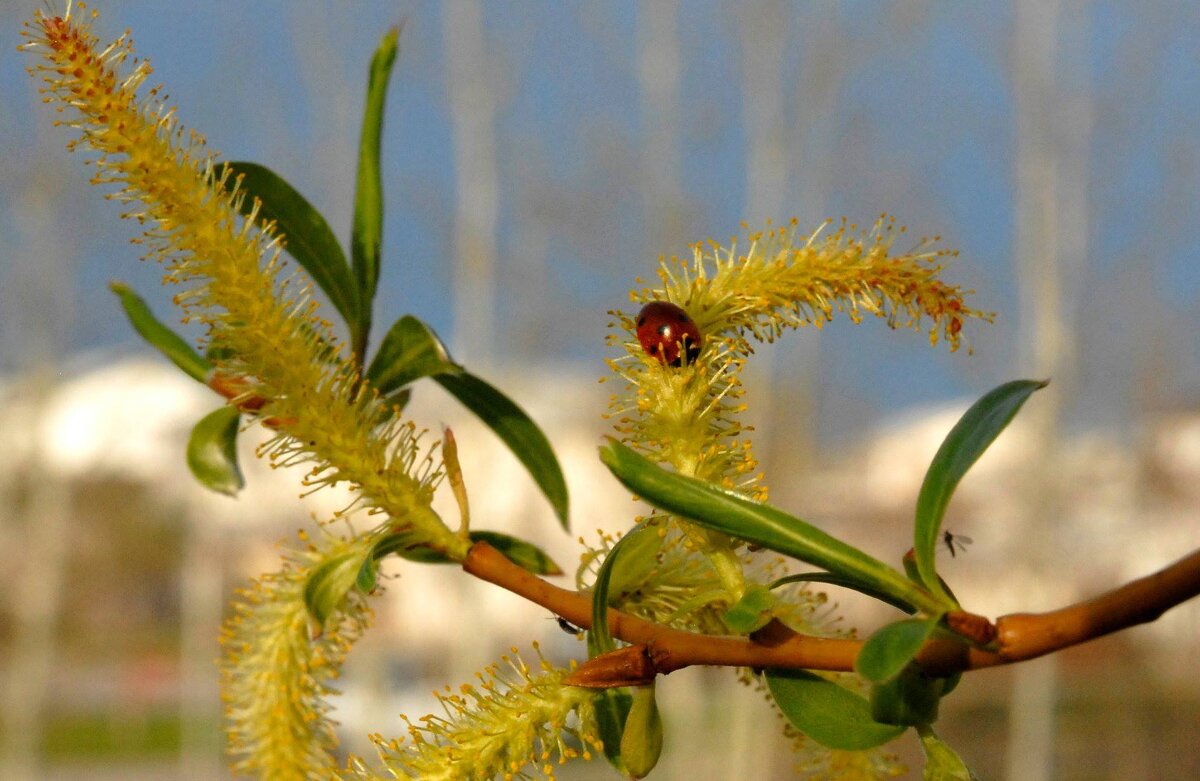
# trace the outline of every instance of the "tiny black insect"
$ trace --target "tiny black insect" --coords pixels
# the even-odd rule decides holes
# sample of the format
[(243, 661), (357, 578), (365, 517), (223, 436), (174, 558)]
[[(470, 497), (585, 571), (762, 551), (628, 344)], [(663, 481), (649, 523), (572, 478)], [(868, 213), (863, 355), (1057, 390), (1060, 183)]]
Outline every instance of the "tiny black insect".
[(944, 531), (942, 535), (943, 541), (951, 556), (955, 557), (957, 551), (965, 552), (968, 545), (972, 543), (973, 539), (967, 536), (959, 534), (955, 534), (949, 531)]
[(574, 625), (561, 616), (555, 616), (558, 625), (563, 632), (573, 635), (579, 635), (584, 631), (583, 629)]

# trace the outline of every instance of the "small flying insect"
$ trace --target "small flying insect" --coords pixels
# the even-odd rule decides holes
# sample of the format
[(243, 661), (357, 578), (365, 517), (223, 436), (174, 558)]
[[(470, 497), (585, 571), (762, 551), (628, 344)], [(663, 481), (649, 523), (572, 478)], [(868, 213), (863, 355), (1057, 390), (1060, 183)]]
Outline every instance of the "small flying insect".
[(561, 630), (565, 633), (577, 636), (583, 633), (583, 629), (574, 625), (561, 616), (554, 616), (556, 621)]
[(957, 552), (965, 552), (968, 545), (972, 543), (973, 539), (967, 536), (959, 534), (955, 534), (947, 530), (943, 532), (942, 537), (944, 543), (951, 556), (955, 557)]

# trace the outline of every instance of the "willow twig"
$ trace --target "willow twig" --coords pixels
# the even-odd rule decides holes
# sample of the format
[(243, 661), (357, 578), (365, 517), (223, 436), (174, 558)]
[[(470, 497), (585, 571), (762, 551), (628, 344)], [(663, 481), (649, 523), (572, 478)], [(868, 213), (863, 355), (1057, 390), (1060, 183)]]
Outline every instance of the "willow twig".
[[(1137, 624), (1153, 621), (1170, 608), (1200, 594), (1200, 549), (1162, 570), (1091, 599), (1043, 614), (1020, 613), (1003, 616), (995, 621), (995, 640), (987, 649), (952, 640), (938, 639), (928, 641), (916, 658), (919, 664), (936, 673), (963, 671), (1023, 661), (1070, 647)], [(695, 665), (851, 671), (864, 642), (855, 639), (817, 637), (798, 633), (777, 624), (751, 637), (704, 635), (655, 624), (611, 608), (608, 613), (610, 632), (632, 646), (596, 658), (582, 665), (568, 682), (578, 685), (605, 686), (626, 685)], [(591, 596), (554, 586), (514, 564), (484, 542), (474, 544), (462, 565), (466, 572), (534, 602), (585, 629), (591, 626)], [(971, 623), (972, 613), (957, 617)]]

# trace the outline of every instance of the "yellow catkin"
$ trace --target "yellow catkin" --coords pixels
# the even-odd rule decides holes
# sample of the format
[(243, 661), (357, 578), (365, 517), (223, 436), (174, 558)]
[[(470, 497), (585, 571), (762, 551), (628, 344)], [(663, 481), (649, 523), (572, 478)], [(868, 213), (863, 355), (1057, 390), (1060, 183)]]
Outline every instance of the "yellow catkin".
[(824, 226), (808, 236), (798, 234), (795, 223), (750, 235), (746, 252), (740, 253), (736, 239), (725, 248), (713, 242), (695, 245), (692, 260), (664, 259), (659, 268), (660, 288), (640, 287), (630, 292), (634, 304), (663, 299), (681, 306), (697, 324), (704, 343), (697, 359), (682, 367), (668, 366), (642, 350), (631, 314), (613, 311), (617, 326), (610, 340), (622, 354), (609, 362), (610, 368), (627, 382), (611, 401), (609, 416), (626, 442), (683, 473), (700, 477), (761, 499), (766, 496), (740, 415), (744, 410), (740, 373), (751, 350), (750, 340), (773, 341), (786, 329), (812, 325), (820, 327), (842, 311), (855, 323), (870, 315), (883, 319), (891, 328), (929, 326), (930, 342), (945, 341), (953, 352), (965, 343), (963, 325), (970, 318), (988, 320), (993, 316), (966, 305), (971, 291), (941, 281), (942, 260), (956, 253), (934, 248), (935, 240), (922, 240), (911, 251), (895, 253), (892, 245), (902, 232), (886, 214), (870, 229), (858, 233), (845, 223), (826, 236)]
[(348, 648), (369, 621), (369, 611), (353, 590), (339, 603), (318, 638), (310, 635), (304, 591), (310, 575), (332, 560), (363, 556), (375, 533), (399, 532), (456, 560), (464, 557), (468, 543), (446, 527), (429, 506), (442, 472), (412, 424), (396, 420), (358, 376), (358, 367), (346, 359), (329, 323), (319, 316), (308, 279), (287, 270), (274, 226), (238, 214), (244, 195), (220, 168), (198, 134), (184, 129), (155, 86), (138, 95), (152, 68), (135, 57), (128, 33), (102, 48), (92, 28), (96, 15), (82, 3), (68, 4), (61, 16), (38, 13), (22, 29), (23, 49), (40, 57), (29, 72), (43, 81), (43, 98), (60, 116), (56, 123), (78, 131), (68, 148), (92, 151), (93, 183), (113, 188), (105, 197), (126, 204), (126, 216), (145, 228), (135, 242), (164, 267), (166, 283), (180, 286), (176, 299), (188, 317), (206, 325), (209, 340), (233, 355), (221, 369), (247, 379), (267, 401), (258, 414), (274, 423), (278, 433), (262, 450), (277, 464), (311, 463), (307, 482), (314, 487), (347, 481), (357, 497), (354, 505), (379, 518), (378, 527), (350, 541), (323, 533), (323, 541), (287, 558), (282, 571), (264, 576), (240, 594), (223, 632), (222, 676), (230, 749), (239, 770), (266, 779), (331, 778), (335, 738), (326, 714), (327, 683), (336, 676)]
[(235, 355), (223, 367), (255, 380), (259, 394), (270, 400), (259, 412), (276, 423), (280, 434), (264, 449), (277, 463), (313, 463), (308, 480), (314, 487), (345, 481), (356, 487), (357, 503), (399, 528), (410, 528), (430, 546), (461, 559), (467, 544), (445, 527), (429, 508), (433, 489), (441, 473), (430, 455), (419, 451), (420, 438), (411, 424), (394, 420), (376, 396), (358, 381), (358, 367), (343, 357), (330, 324), (319, 316), (308, 279), (288, 272), (272, 225), (241, 218), (237, 207), (245, 195), (232, 188), (198, 133), (187, 131), (160, 97), (157, 86), (137, 95), (151, 69), (147, 61), (135, 59), (128, 33), (101, 49), (84, 4), (78, 3), (60, 16), (37, 15), (23, 29), (24, 49), (42, 55), (30, 72), (44, 79), (44, 99), (65, 117), (58, 121), (81, 133), (69, 146), (95, 152), (93, 183), (116, 187), (106, 197), (129, 204), (125, 216), (147, 227), (136, 241), (146, 247), (146, 257), (163, 263), (167, 282), (183, 287), (175, 299), (187, 314), (209, 327), (209, 339)]
[(323, 533), (320, 543), (286, 555), (282, 570), (260, 577), (238, 593), (220, 636), (224, 654), (221, 662), (222, 696), (226, 713), (226, 740), (235, 771), (264, 779), (332, 778), (336, 768), (334, 753), (337, 743), (332, 722), (327, 718), (330, 684), (337, 676), (347, 652), (372, 619), (362, 596), (352, 591), (319, 633), (311, 624), (303, 593), (310, 574), (325, 562), (343, 555), (360, 556), (370, 540), (345, 540)]
[[(569, 670), (552, 667), (534, 647), (540, 660), (537, 669), (530, 668), (519, 656), (505, 657), (478, 675), (479, 685), (463, 685), (459, 694), (435, 692), (446, 715), (429, 715), (409, 724), (408, 740), (373, 737), (383, 769), (377, 769), (353, 756), (342, 776), (343, 781), (379, 781), (383, 779), (412, 778), (424, 781), (471, 781), (475, 779), (530, 779), (538, 776), (553, 781), (555, 765), (579, 757), (588, 758), (601, 749), (595, 713), (596, 691), (562, 685)], [(568, 745), (568, 739), (582, 745), (583, 751)]]

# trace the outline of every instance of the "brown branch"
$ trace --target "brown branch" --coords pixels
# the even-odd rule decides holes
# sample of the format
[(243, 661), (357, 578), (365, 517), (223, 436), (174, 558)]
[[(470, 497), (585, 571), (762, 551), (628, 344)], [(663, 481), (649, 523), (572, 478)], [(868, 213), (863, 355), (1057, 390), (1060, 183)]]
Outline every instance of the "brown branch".
[(1101, 595), (1048, 613), (1036, 614), (1017, 613), (1006, 616), (997, 621), (999, 650), (1004, 662), (1015, 662), (1043, 655), (1139, 624), (1154, 621), (1167, 610), (1200, 594), (1200, 549), (1155, 573), (1140, 578)]
[[(981, 617), (962, 612), (948, 617), (948, 623), (980, 636), (995, 633), (994, 650), (985, 650), (963, 642), (941, 639), (929, 641), (917, 656), (918, 663), (935, 673), (968, 670), (1022, 661), (1067, 648), (1134, 625), (1155, 620), (1168, 609), (1200, 594), (1200, 549), (1160, 571), (1088, 600), (1044, 614), (1013, 614), (999, 618), (993, 626)], [(863, 642), (858, 640), (816, 637), (797, 633), (775, 622), (751, 637), (702, 635), (658, 625), (610, 608), (607, 615), (612, 635), (633, 645), (588, 661), (569, 680), (578, 685), (607, 686), (635, 684), (691, 665), (797, 668), (839, 671), (851, 671)], [(591, 596), (555, 586), (517, 566), (487, 544), (478, 541), (463, 562), (464, 571), (525, 598), (584, 628), (591, 628)]]

